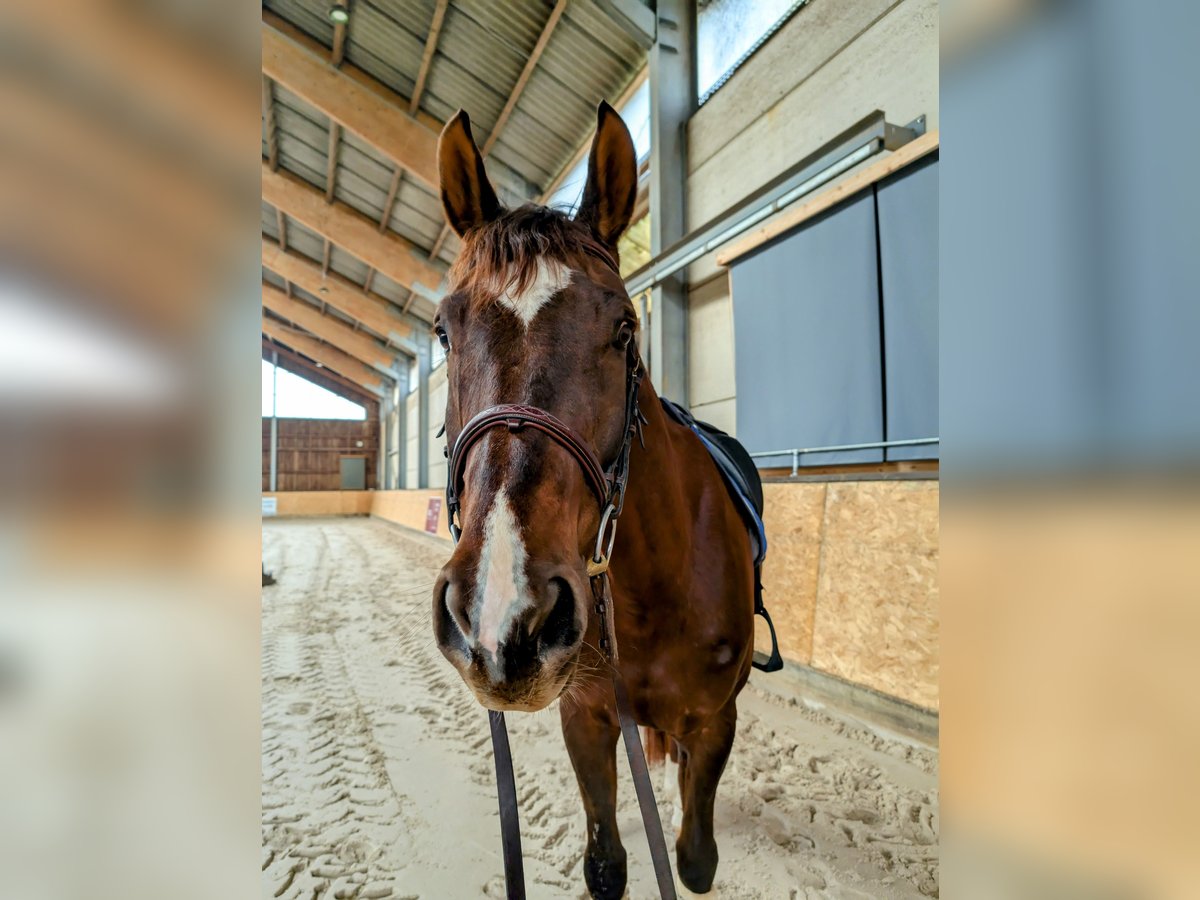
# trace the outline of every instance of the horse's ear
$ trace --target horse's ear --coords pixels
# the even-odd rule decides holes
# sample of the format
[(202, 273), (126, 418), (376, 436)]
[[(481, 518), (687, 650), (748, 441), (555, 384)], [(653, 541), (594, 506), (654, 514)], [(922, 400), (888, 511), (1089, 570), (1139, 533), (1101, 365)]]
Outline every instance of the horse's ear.
[(442, 201), (448, 223), (460, 237), (473, 228), (497, 218), (503, 211), (486, 173), (482, 156), (473, 138), (468, 114), (460, 109), (443, 129), (438, 142), (438, 161)]
[(587, 180), (583, 196), (576, 218), (587, 224), (600, 242), (614, 250), (618, 239), (628, 225), (633, 211), (637, 190), (637, 161), (635, 148), (627, 127), (619, 115), (605, 100), (599, 104), (597, 130), (589, 155)]

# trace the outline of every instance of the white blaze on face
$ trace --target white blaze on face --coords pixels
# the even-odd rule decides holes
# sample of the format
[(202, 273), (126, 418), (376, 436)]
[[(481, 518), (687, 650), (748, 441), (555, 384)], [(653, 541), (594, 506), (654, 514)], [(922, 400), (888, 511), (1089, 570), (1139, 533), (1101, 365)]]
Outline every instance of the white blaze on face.
[(571, 281), (572, 271), (557, 261), (538, 258), (536, 276), (527, 289), (519, 293), (511, 293), (507, 290), (498, 296), (498, 301), (512, 310), (522, 322), (526, 328), (544, 305), (557, 293), (565, 289)]
[(505, 490), (501, 489), (497, 492), (486, 520), (484, 540), (477, 576), (476, 596), (482, 599), (479, 619), (479, 644), (493, 654), (497, 654), (500, 637), (507, 633), (521, 600), (528, 597), (525, 569), (527, 557), (517, 522)]

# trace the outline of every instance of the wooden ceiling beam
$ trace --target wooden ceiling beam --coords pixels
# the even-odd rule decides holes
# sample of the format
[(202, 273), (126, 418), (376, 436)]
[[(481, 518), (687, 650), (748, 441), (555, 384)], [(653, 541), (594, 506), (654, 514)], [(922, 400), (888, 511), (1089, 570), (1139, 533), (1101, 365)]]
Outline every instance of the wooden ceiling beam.
[(264, 238), (262, 242), (262, 266), (379, 334), (410, 353), (414, 331), (413, 326), (403, 319), (387, 301), (366, 294), (358, 286), (334, 273), (323, 274), (322, 265), (296, 253), (285, 251), (276, 244)]
[(262, 26), (262, 72), (405, 168), (412, 175), (436, 193), (438, 189), (436, 149), (438, 133), (392, 101), (332, 64), (322, 55), (317, 55), (275, 26), (274, 18), (264, 12)]
[(405, 287), (422, 287), (425, 293), (435, 294), (443, 276), (441, 269), (432, 265), (415, 245), (392, 232), (380, 233), (376, 222), (338, 201), (327, 203), (322, 193), (303, 180), (282, 170), (275, 172), (263, 161), (262, 166), (262, 199), (287, 215)]
[(409, 113), (414, 114), (419, 110), (420, 102), (438, 42), (449, 0), (437, 0), (431, 22), (430, 29), (427, 36), (422, 59), (409, 105)]
[(264, 312), (262, 319), (262, 334), (311, 359), (356, 384), (375, 397), (383, 397), (385, 387), (384, 376), (347, 354), (311, 335), (268, 317)]
[(264, 307), (311, 333), (367, 365), (386, 371), (394, 370), (402, 362), (395, 353), (364, 332), (354, 330), (351, 326), (324, 314), (318, 309), (305, 301), (289, 296), (282, 290), (264, 281), (262, 285), (262, 303)]

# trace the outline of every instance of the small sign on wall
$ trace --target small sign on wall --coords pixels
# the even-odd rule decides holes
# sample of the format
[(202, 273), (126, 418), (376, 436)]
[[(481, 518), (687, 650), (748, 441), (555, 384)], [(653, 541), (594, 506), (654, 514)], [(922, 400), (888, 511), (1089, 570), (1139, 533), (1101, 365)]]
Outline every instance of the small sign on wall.
[(277, 497), (261, 497), (262, 511), (262, 516), (275, 516), (277, 513)]
[(437, 534), (442, 504), (442, 498), (430, 498), (428, 503), (425, 526), (426, 533)]

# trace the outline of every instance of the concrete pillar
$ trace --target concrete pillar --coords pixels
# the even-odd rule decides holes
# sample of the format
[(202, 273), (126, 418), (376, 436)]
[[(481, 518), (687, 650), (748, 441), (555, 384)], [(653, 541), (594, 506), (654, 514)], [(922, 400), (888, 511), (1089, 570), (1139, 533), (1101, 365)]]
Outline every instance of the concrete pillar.
[[(656, 40), (649, 52), (651, 147), (649, 196), (651, 252), (656, 257), (686, 234), (686, 125), (696, 108), (696, 0), (658, 0)], [(687, 307), (686, 272), (681, 272), (652, 289), (650, 312), (649, 367), (658, 393), (686, 405), (688, 401), (687, 380)]]
[(387, 489), (387, 456), (390, 443), (389, 438), (389, 422), (391, 405), (394, 392), (394, 381), (384, 381), (384, 393), (379, 405), (379, 440), (377, 450), (377, 471), (375, 483), (377, 489)]
[(397, 453), (398, 457), (396, 482), (393, 487), (399, 489), (416, 487), (407, 483), (408, 441), (408, 420), (406, 399), (409, 391), (409, 370), (406, 366), (402, 379), (397, 382), (396, 406), (397, 426)]
[(428, 441), (430, 404), (429, 378), (431, 370), (431, 339), (427, 334), (417, 338), (418, 342), (418, 481), (418, 488), (429, 488), (430, 463), (428, 449), (429, 445)]

